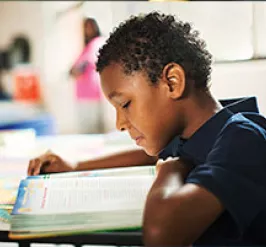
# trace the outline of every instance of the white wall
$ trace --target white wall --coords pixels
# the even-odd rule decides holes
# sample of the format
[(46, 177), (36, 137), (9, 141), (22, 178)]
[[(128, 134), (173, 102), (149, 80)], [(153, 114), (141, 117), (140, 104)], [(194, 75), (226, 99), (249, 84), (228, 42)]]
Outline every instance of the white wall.
[(266, 57), (266, 10), (266, 2), (256, 2), (253, 7), (254, 9), (254, 23), (253, 28), (254, 26), (254, 33), (253, 31), (254, 37), (253, 39), (255, 52), (255, 57)]
[(261, 113), (266, 116), (266, 59), (264, 60), (252, 61), (233, 63), (218, 64), (214, 64), (213, 69), (211, 84), (211, 90), (217, 98), (221, 99), (223, 98), (227, 98), (252, 96), (256, 96), (258, 100), (258, 105)]

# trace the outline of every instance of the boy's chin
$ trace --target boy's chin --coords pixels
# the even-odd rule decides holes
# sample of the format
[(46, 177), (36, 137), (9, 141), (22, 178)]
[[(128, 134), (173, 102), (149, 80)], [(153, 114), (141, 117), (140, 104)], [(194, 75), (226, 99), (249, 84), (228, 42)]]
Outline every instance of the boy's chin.
[(156, 149), (154, 148), (143, 147), (144, 150), (147, 155), (152, 156), (156, 156), (161, 152)]

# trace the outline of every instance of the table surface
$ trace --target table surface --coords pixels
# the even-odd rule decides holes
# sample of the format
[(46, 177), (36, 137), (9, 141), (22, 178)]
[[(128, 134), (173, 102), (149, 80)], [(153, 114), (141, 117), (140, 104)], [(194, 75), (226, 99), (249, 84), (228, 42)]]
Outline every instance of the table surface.
[(118, 246), (125, 245), (130, 245), (141, 246), (143, 245), (142, 240), (142, 231), (123, 231), (96, 233), (85, 234), (68, 236), (48, 237), (42, 238), (38, 238), (22, 240), (12, 240), (8, 238), (8, 231), (0, 231), (0, 242), (15, 242), (20, 244), (26, 243), (24, 244), (31, 243), (37, 243), (60, 244), (69, 244), (80, 245), (84, 244), (107, 245), (114, 245)]

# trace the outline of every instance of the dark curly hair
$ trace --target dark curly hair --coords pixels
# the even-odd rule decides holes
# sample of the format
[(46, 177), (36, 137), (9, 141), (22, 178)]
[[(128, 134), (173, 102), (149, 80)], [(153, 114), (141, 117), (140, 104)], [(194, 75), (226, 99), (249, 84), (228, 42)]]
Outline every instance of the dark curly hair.
[(120, 24), (111, 34), (105, 45), (99, 51), (98, 60), (96, 65), (98, 72), (102, 72), (104, 68), (112, 63), (118, 63), (123, 66), (124, 72), (127, 74), (142, 70), (147, 73), (150, 80), (153, 84), (157, 83), (162, 74), (163, 68), (169, 63), (173, 62), (179, 64), (184, 69), (187, 80), (194, 80), (196, 88), (207, 88), (211, 70), (212, 56), (206, 49), (206, 43), (198, 37), (199, 33), (197, 31), (193, 31), (190, 24), (179, 20), (177, 21), (174, 16), (162, 14), (158, 12), (152, 12), (146, 15), (133, 16), (125, 22)]

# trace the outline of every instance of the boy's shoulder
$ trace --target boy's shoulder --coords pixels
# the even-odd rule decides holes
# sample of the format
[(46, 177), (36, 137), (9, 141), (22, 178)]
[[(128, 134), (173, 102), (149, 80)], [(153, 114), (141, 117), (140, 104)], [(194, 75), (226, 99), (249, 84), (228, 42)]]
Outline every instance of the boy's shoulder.
[(249, 152), (253, 152), (258, 154), (259, 150), (260, 150), (264, 153), (262, 149), (266, 147), (266, 119), (263, 115), (259, 114), (256, 99), (255, 97), (250, 97), (243, 100), (238, 101), (225, 107), (222, 111), (227, 111), (228, 117), (216, 138), (215, 144), (224, 145), (226, 149), (230, 150), (231, 154), (233, 149), (235, 152), (244, 151), (244, 149)]
[[(221, 115), (224, 115), (224, 121), (214, 121), (213, 126), (216, 124), (221, 128), (217, 130), (217, 135), (213, 139), (213, 144), (210, 148), (208, 153), (206, 153), (206, 158), (205, 162), (209, 162), (215, 155), (215, 159), (226, 161), (227, 164), (234, 165), (231, 163), (243, 163), (250, 162), (251, 159), (255, 161), (256, 159), (256, 163), (261, 163), (266, 162), (266, 118), (260, 114), (256, 111), (251, 112), (245, 111), (238, 111), (234, 112), (230, 109), (230, 105), (222, 110)], [(215, 115), (213, 119), (216, 119)], [(225, 162), (221, 162), (222, 165)], [(240, 103), (240, 108), (242, 107)]]
[(230, 118), (228, 120), (224, 125), (219, 134), (218, 138), (222, 136), (226, 136), (226, 137), (231, 139), (232, 142), (242, 141), (245, 142), (245, 137), (249, 136), (253, 136), (257, 138), (258, 140), (262, 140), (266, 141), (266, 118), (258, 113), (250, 112), (244, 112), (242, 113), (238, 113), (232, 114)]
[[(248, 112), (244, 113), (240, 113), (232, 114), (228, 119), (216, 137), (212, 147), (206, 157), (206, 161), (208, 164), (211, 160), (211, 164), (214, 160), (220, 160), (222, 165), (225, 166), (229, 165), (232, 167), (239, 167), (241, 170), (247, 162), (248, 164), (251, 160), (255, 163), (259, 165), (264, 166), (266, 161), (266, 120), (263, 116), (258, 113), (251, 113)], [(241, 166), (236, 166), (236, 164), (241, 164)]]
[(245, 142), (249, 137), (260, 140), (266, 143), (266, 119), (258, 113), (258, 109), (256, 99), (255, 97), (248, 97), (248, 98), (224, 101), (223, 102), (224, 108), (216, 114), (210, 119), (187, 140), (183, 140), (177, 136), (172, 140), (164, 150), (160, 153), (159, 157), (164, 159), (170, 156), (176, 157), (177, 156), (182, 156), (190, 160), (197, 165), (197, 164), (204, 163), (212, 149), (218, 145), (220, 150), (221, 147), (227, 149), (231, 146), (237, 147), (239, 143)]

